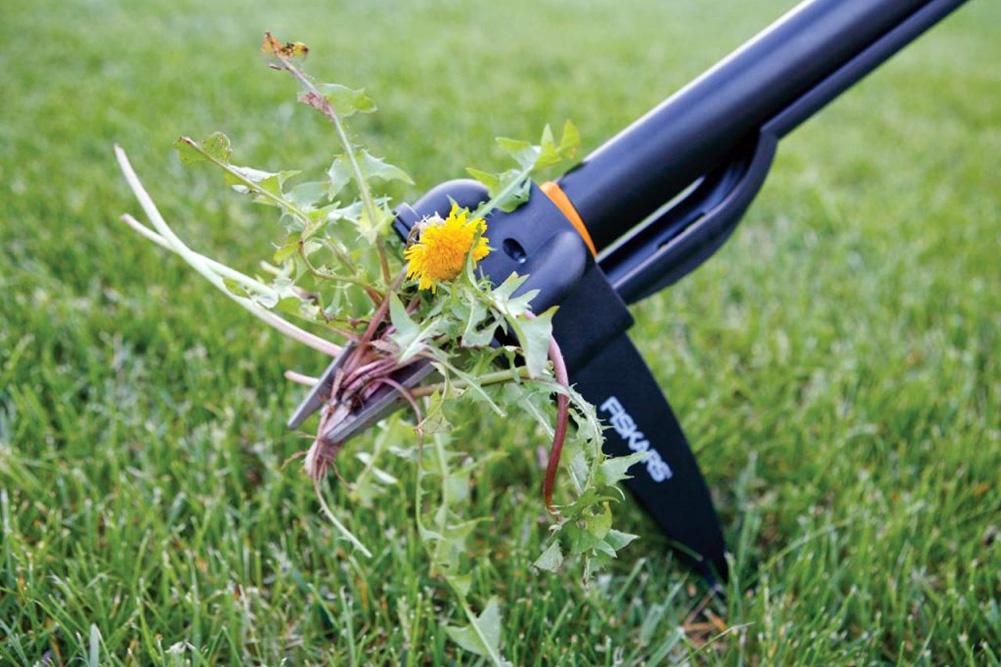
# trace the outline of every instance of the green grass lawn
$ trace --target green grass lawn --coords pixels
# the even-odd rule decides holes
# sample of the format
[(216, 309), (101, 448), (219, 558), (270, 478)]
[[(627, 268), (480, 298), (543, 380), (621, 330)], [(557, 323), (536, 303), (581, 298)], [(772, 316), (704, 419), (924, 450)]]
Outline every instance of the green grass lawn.
[[(322, 169), (335, 146), (332, 132), (293, 99), (293, 83), (264, 69), (256, 48), (265, 28), (312, 45), (311, 70), (319, 76), (369, 88), (382, 112), (355, 125), (366, 142), (416, 175), (415, 194), (473, 164), (502, 166), (492, 136), (535, 136), (542, 123), (575, 119), (591, 149), (790, 7), (790, 0), (518, 2), (329, 2), (3, 0), (0, 41), (0, 664), (393, 664), (476, 663), (451, 645), (440, 625), (451, 608), (439, 583), (429, 578), (412, 519), (412, 473), (398, 464), (402, 487), (371, 508), (354, 507), (335, 486), (337, 508), (376, 556), (367, 562), (335, 540), (298, 465), (280, 466), (306, 443), (283, 430), (285, 416), (302, 392), (281, 379), (285, 367), (314, 372), (323, 360), (265, 330), (173, 258), (132, 234), (116, 218), (137, 209), (113, 163), (111, 143), (122, 143), (167, 215), (198, 249), (250, 268), (279, 234), (270, 216), (221, 191), (216, 175), (181, 168), (170, 146), (177, 135), (227, 131), (243, 164)], [(704, 593), (630, 501), (617, 510), (623, 528), (644, 534), (591, 588), (531, 571), (545, 529), (534, 450), (539, 434), (483, 416), (475, 448), (508, 453), (479, 480), (472, 512), (496, 517), (476, 535), (476, 548), (492, 556), (473, 584), (473, 599), (498, 591), (505, 599), (503, 648), (515, 664), (907, 664), (998, 665), (1001, 646), (1001, 4), (975, 0), (784, 141), (766, 186), (731, 243), (686, 281), (636, 307), (635, 338), (678, 411), (718, 501), (734, 561), (729, 597), (708, 606), (730, 628), (720, 637), (695, 610)]]

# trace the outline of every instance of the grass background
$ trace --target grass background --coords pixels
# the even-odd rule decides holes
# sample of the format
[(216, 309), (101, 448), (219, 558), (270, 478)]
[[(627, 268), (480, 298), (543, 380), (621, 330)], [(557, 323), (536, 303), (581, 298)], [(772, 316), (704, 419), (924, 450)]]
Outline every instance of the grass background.
[[(415, 194), (472, 164), (501, 165), (490, 146), (493, 135), (534, 136), (541, 124), (573, 117), (594, 147), (787, 9), (789, 0), (677, 0), (332, 2), (3, 0), (0, 39), (0, 664), (410, 663), (477, 662), (449, 645), (440, 626), (443, 591), (429, 579), (414, 533), (408, 492), (390, 495), (373, 510), (354, 509), (349, 521), (377, 558), (360, 563), (334, 542), (297, 467), (279, 468), (302, 445), (281, 424), (300, 392), (280, 378), (284, 367), (313, 370), (321, 361), (266, 332), (182, 266), (117, 223), (118, 213), (136, 208), (112, 162), (111, 143), (122, 142), (168, 216), (197, 247), (238, 266), (251, 267), (278, 233), (272, 220), (222, 191), (213, 175), (183, 171), (169, 148), (176, 135), (228, 131), (241, 162), (263, 167), (323, 168), (334, 139), (318, 119), (292, 102), (293, 83), (264, 70), (255, 49), (264, 29), (311, 44), (315, 75), (369, 88), (382, 112), (355, 125), (363, 139), (417, 175)], [(701, 630), (700, 591), (638, 511), (627, 504), (618, 511), (622, 525), (645, 535), (592, 589), (529, 571), (544, 529), (528, 431), (484, 418), (476, 447), (510, 452), (479, 484), (473, 511), (497, 517), (477, 545), (494, 557), (479, 573), (473, 593), (501, 592), (505, 599), (504, 652), (518, 664), (652, 664), (689, 659), (698, 664), (997, 664), (1001, 653), (1001, 154), (1001, 4), (975, 0), (783, 142), (773, 173), (732, 242), (683, 283), (637, 306), (634, 336), (681, 415), (721, 510), (736, 566), (728, 602), (709, 605), (731, 628), (722, 636)]]

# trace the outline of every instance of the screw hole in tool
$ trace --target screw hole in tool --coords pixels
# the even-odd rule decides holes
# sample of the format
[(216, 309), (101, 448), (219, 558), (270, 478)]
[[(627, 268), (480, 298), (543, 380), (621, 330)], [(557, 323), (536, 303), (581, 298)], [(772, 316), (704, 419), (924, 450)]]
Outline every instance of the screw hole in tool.
[(527, 255), (524, 249), (518, 241), (512, 238), (506, 238), (502, 244), (502, 248), (504, 251), (511, 259), (520, 264), (526, 263)]

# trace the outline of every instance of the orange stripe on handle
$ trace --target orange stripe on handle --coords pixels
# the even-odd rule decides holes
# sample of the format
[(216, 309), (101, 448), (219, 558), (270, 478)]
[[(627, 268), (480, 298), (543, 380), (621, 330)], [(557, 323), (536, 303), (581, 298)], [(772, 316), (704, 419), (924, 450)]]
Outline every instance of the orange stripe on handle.
[(576, 229), (589, 249), (593, 256), (597, 255), (596, 248), (584, 223), (581, 217), (571, 201), (565, 193), (556, 182), (548, 181), (538, 186), (561, 211)]

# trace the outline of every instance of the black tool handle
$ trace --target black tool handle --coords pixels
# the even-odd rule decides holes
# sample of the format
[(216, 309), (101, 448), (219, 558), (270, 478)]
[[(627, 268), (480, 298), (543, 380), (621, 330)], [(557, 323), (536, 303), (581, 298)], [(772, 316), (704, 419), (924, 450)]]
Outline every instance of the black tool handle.
[[(737, 147), (755, 135), (767, 122), (792, 109), (779, 128), (780, 137), (966, 0), (810, 0), (803, 2), (764, 31), (588, 156), (579, 167), (558, 181), (584, 220), (599, 252), (705, 174), (725, 163)], [(913, 29), (899, 32), (857, 67), (843, 68), (902, 25), (909, 23)], [(814, 95), (808, 104), (796, 104), (827, 81), (823, 98)], [(840, 71), (840, 75), (831, 87), (831, 76)]]

